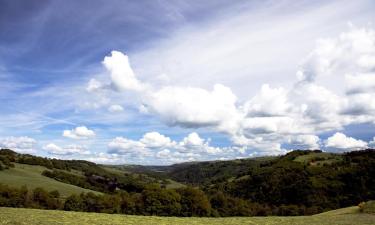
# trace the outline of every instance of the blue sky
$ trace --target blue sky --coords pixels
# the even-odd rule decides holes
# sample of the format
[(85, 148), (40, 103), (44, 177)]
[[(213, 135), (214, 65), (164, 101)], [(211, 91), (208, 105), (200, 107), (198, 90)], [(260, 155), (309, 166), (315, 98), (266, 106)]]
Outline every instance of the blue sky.
[(0, 0), (0, 98), (2, 109), (0, 113), (0, 147), (12, 148), (20, 152), (67, 159), (84, 159), (102, 163), (171, 164), (185, 161), (225, 159), (282, 154), (292, 149), (322, 149), (326, 151), (342, 152), (372, 147), (375, 142), (375, 50), (374, 3), (370, 1), (208, 1), (58, 1), (38, 0), (12, 1)]

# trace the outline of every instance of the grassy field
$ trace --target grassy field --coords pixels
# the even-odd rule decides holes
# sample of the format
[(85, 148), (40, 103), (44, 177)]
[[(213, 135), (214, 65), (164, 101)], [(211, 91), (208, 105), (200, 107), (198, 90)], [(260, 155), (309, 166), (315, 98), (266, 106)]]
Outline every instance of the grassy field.
[(108, 214), (71, 212), (47, 210), (27, 209), (5, 208), (0, 208), (0, 225), (48, 225), (52, 224), (63, 225), (73, 225), (77, 224), (82, 225), (118, 225), (122, 224), (135, 225), (173, 225), (200, 224), (209, 225), (213, 224), (228, 225), (235, 225), (239, 224), (244, 225), (262, 224), (267, 225), (281, 224), (286, 225), (326, 225), (347, 225), (358, 224), (371, 225), (375, 224), (375, 214), (359, 213), (358, 207), (347, 208), (336, 210), (312, 216), (288, 217), (239, 217), (217, 218), (186, 218), (164, 217), (140, 216), (135, 216)]
[(82, 188), (72, 185), (63, 183), (47, 177), (40, 175), (47, 168), (40, 166), (29, 165), (23, 164), (19, 164), (15, 163), (15, 168), (11, 168), (7, 170), (0, 171), (0, 183), (8, 185), (14, 187), (20, 187), (26, 185), (29, 189), (33, 189), (37, 187), (41, 187), (48, 191), (58, 190), (63, 198), (68, 196), (74, 193), (79, 194), (83, 192), (96, 192), (86, 189)]
[[(331, 164), (334, 162), (342, 161), (342, 157), (331, 153), (322, 152), (320, 153), (312, 153), (305, 155), (299, 156), (294, 159), (294, 161), (302, 163), (304, 163), (312, 165), (316, 165)], [(311, 162), (314, 160), (315, 160), (315, 162)]]

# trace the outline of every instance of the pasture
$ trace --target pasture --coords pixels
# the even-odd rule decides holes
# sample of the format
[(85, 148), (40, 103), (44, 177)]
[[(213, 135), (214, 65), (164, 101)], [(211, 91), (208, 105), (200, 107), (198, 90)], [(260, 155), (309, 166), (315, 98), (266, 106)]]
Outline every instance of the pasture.
[(73, 212), (50, 210), (46, 210), (15, 208), (0, 208), (0, 225), (48, 225), (52, 224), (63, 225), (72, 225), (76, 224), (85, 225), (118, 225), (122, 224), (129, 225), (183, 225), (190, 224), (197, 225), (201, 224), (208, 225), (214, 225), (218, 224), (223, 225), (274, 225), (278, 224), (289, 225), (298, 225), (302, 224), (307, 225), (349, 225), (356, 224), (371, 225), (375, 224), (375, 214), (360, 213), (357, 206), (332, 211), (312, 216), (284, 217), (237, 217), (215, 218), (202, 218), (192, 217), (188, 218), (144, 216), (136, 216), (112, 214), (95, 213)]

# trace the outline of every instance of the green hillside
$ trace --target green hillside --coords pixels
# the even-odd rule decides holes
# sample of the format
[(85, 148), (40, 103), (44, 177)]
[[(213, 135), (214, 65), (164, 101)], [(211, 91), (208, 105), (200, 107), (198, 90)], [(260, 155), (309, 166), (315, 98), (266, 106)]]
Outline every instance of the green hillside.
[[(51, 209), (62, 209), (70, 211), (125, 214), (151, 216), (151, 215), (188, 217), (193, 216), (221, 217), (240, 216), (294, 216), (311, 215), (358, 204), (375, 198), (375, 151), (371, 149), (340, 154), (325, 153), (320, 151), (309, 151), (297, 150), (281, 156), (222, 161), (185, 163), (168, 166), (107, 166), (81, 160), (59, 160), (27, 155), (5, 149), (0, 151), (0, 207), (9, 207)], [(91, 190), (98, 191), (100, 195), (92, 194), (71, 195)], [(41, 187), (46, 190), (32, 190), (37, 187)], [(27, 184), (28, 190), (19, 187)], [(55, 189), (60, 192), (49, 193)]]
[(248, 225), (252, 224), (265, 225), (274, 225), (278, 224), (287, 225), (298, 225), (302, 224), (307, 225), (350, 225), (354, 224), (363, 225), (373, 225), (375, 222), (375, 214), (359, 213), (358, 207), (352, 207), (341, 209), (313, 216), (287, 217), (239, 217), (217, 218), (199, 218), (195, 217), (191, 218), (140, 216), (118, 215), (113, 214), (93, 213), (72, 212), (48, 210), (26, 209), (4, 208), (0, 208), (0, 225), (44, 225), (57, 224), (62, 225), (69, 224), (92, 225), (118, 225), (122, 224), (131, 225), (156, 225), (160, 224), (167, 225), (180, 225), (193, 224), (197, 225), (201, 224), (208, 225), (214, 224), (229, 225)]
[(313, 166), (317, 166), (330, 165), (334, 163), (340, 162), (342, 161), (344, 157), (341, 155), (331, 153), (323, 152), (314, 152), (309, 154), (298, 156), (294, 159), (294, 161), (307, 164), (308, 165)]
[(0, 171), (0, 182), (8, 185), (14, 187), (21, 187), (25, 185), (30, 189), (35, 189), (33, 188), (41, 187), (48, 191), (58, 190), (63, 198), (68, 196), (72, 194), (79, 194), (83, 192), (96, 192), (91, 190), (86, 189), (72, 185), (60, 182), (42, 175), (43, 170), (44, 171), (48, 169), (42, 166), (22, 164), (14, 163), (15, 167)]
[(101, 165), (102, 168), (108, 172), (120, 176), (125, 176), (134, 178), (132, 179), (142, 180), (146, 182), (147, 183), (157, 183), (161, 185), (167, 189), (174, 189), (179, 188), (187, 186), (186, 185), (171, 179), (166, 176), (158, 176), (157, 174), (138, 171), (130, 169), (130, 167), (122, 166), (105, 165)]

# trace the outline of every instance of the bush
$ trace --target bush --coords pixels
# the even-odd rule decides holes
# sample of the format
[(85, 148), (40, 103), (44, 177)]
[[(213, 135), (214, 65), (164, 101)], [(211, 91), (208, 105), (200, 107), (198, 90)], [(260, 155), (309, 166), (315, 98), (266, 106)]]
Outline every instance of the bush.
[(61, 208), (61, 204), (60, 201), (54, 196), (59, 196), (59, 195), (58, 191), (53, 191), (53, 194), (49, 193), (45, 190), (41, 188), (35, 188), (33, 191), (33, 199), (35, 203), (37, 203), (40, 208), (47, 209), (57, 209)]
[(83, 202), (82, 204), (82, 200), (79, 196), (72, 194), (74, 195), (69, 196), (65, 201), (64, 207), (64, 210), (69, 211), (84, 211)]

